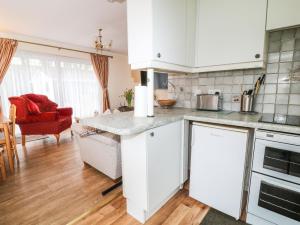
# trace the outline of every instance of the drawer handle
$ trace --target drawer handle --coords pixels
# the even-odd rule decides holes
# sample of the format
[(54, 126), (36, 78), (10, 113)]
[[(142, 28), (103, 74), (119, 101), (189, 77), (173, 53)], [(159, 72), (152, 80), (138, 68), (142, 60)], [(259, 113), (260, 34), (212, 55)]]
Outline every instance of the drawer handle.
[(150, 135), (152, 137), (154, 137), (154, 132), (151, 132)]
[(157, 53), (157, 57), (160, 58), (161, 58), (161, 53)]
[(272, 134), (266, 134), (266, 137), (273, 138), (275, 136)]
[(212, 133), (209, 135), (216, 137), (224, 137), (221, 135)]

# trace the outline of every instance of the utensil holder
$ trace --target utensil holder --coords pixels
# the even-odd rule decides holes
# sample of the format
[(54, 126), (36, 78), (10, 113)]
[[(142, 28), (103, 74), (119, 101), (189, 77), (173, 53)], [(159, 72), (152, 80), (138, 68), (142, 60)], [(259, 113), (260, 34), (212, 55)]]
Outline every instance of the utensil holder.
[(255, 95), (241, 95), (241, 104), (240, 111), (243, 112), (254, 112), (254, 105)]

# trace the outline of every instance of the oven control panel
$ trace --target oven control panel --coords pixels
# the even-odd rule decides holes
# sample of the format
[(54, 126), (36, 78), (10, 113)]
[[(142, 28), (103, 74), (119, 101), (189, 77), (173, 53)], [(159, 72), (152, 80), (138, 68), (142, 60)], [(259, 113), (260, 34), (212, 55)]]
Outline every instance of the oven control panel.
[(278, 132), (262, 130), (258, 130), (257, 132), (256, 130), (256, 138), (260, 139), (273, 141), (278, 142), (287, 143), (295, 145), (300, 145), (300, 136), (298, 135), (282, 133)]

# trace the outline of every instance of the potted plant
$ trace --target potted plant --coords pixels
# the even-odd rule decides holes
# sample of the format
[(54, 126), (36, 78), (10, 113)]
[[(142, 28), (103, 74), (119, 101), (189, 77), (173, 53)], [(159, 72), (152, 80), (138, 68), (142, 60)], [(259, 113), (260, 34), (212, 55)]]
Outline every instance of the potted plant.
[(120, 97), (124, 97), (126, 101), (127, 105), (128, 106), (123, 106), (118, 109), (121, 111), (129, 111), (133, 110), (133, 106), (132, 105), (134, 96), (134, 92), (133, 89), (126, 89)]

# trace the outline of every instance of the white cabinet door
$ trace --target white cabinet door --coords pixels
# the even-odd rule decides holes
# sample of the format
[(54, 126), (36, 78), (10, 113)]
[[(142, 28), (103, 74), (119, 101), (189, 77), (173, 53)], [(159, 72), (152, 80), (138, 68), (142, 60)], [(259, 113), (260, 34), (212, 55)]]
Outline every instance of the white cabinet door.
[(172, 193), (177, 190), (180, 185), (181, 169), (181, 151), (182, 147), (181, 143), (182, 139), (182, 125), (181, 121), (179, 121), (174, 123), (147, 131), (147, 164), (148, 172), (147, 177), (148, 187), (149, 209), (151, 211), (158, 207), (160, 204), (168, 199)]
[(152, 56), (152, 4), (150, 0), (127, 0), (127, 22), (128, 44), (128, 56), (129, 64), (139, 63), (142, 62), (146, 62), (150, 60)]
[(187, 161), (186, 154), (182, 151), (187, 150), (182, 142), (185, 142), (183, 135), (183, 121), (178, 121), (173, 123), (152, 129), (136, 135), (125, 136), (121, 136), (122, 165), (123, 187), (123, 192), (127, 202), (127, 212), (139, 221), (143, 223), (165, 204), (179, 189), (186, 178)]
[(192, 132), (191, 172), (190, 181), (190, 196), (218, 210), (239, 219), (240, 215), (242, 202), (245, 162), (247, 146), (248, 134), (247, 130), (227, 128), (225, 127), (216, 127), (201, 124), (203, 125), (193, 125)]
[(300, 25), (300, 15), (299, 11), (300, 9), (300, 1), (298, 0), (268, 0), (267, 21), (267, 30), (270, 30), (283, 28), (293, 26)]
[(256, 62), (263, 62), (265, 34), (266, 14), (267, 0), (208, 0), (198, 0), (196, 40), (196, 67), (198, 67), (200, 71), (221, 70), (226, 69), (239, 69), (238, 63), (240, 64), (240, 68), (255, 67), (263, 63), (259, 64)]
[(195, 8), (196, 0), (127, 0), (128, 47), (129, 63), (133, 69), (137, 69), (154, 68), (173, 71), (191, 72), (194, 62), (194, 54), (195, 18), (196, 14)]
[(186, 14), (186, 0), (153, 0), (153, 55), (153, 59), (161, 61), (181, 65), (186, 65), (186, 43), (186, 38), (187, 34), (186, 23), (187, 19)]
[(187, 19), (186, 26), (186, 43), (187, 41), (186, 47), (187, 57), (186, 62), (188, 67), (194, 68), (195, 64), (195, 54), (196, 30), (196, 26), (197, 4), (197, 0), (187, 0), (186, 3), (186, 15)]

